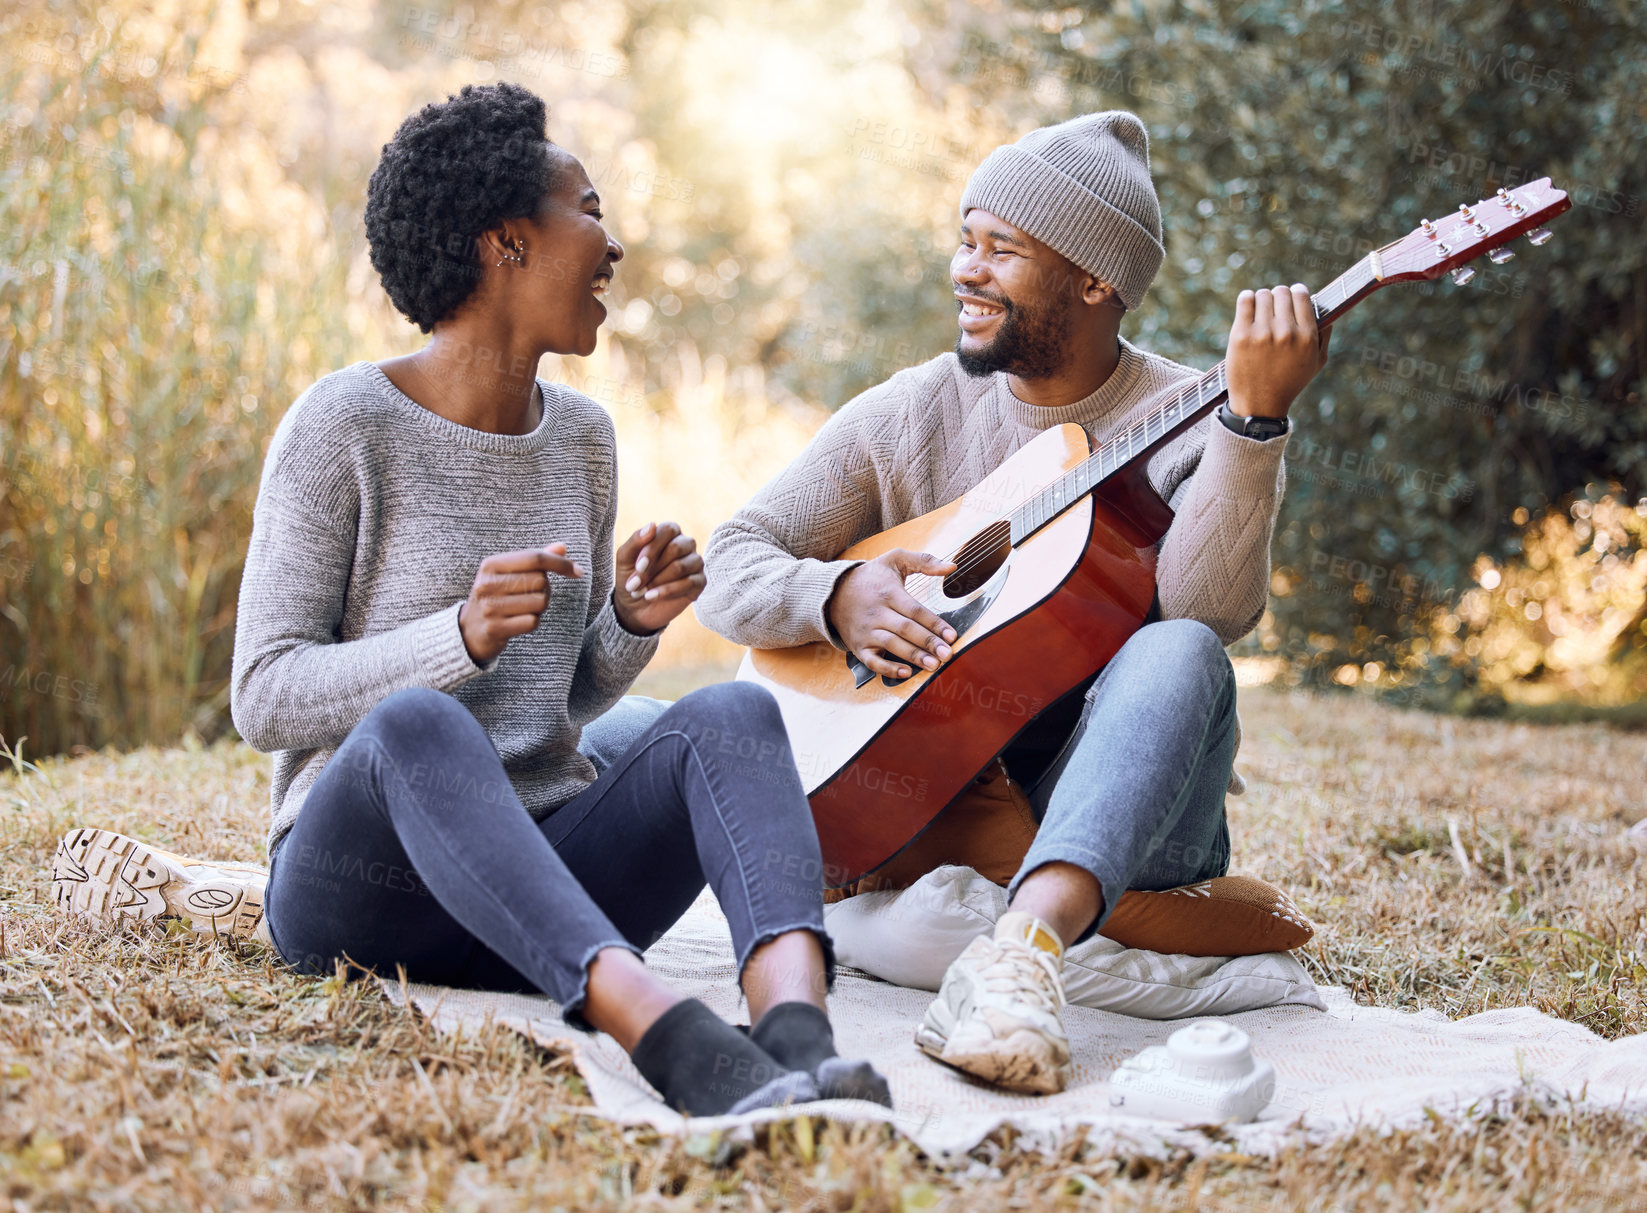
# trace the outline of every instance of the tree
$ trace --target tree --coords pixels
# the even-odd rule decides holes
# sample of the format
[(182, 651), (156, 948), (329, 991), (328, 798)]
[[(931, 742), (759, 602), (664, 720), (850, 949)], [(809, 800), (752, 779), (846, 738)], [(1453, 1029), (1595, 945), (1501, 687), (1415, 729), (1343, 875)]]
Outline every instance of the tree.
[(1471, 286), (1395, 287), (1368, 301), (1336, 327), (1332, 365), (1302, 403), (1289, 452), (1290, 484), (1274, 549), (1276, 599), (1265, 645), (1318, 672), (1371, 660), (1452, 693), (1459, 676), (1414, 643), (1469, 586), (1477, 554), (1513, 558), (1528, 514), (1613, 487), (1631, 501), (1647, 491), (1647, 414), (1641, 407), (1647, 330), (1647, 146), (1642, 139), (1647, 35), (1622, 5), (1502, 3), (1466, 6), (1384, 0), (1229, 5), (1145, 0), (1133, 4), (973, 10), (932, 3), (920, 11), (931, 34), (911, 54), (911, 71), (932, 90), (958, 81), (981, 110), (1012, 112), (1020, 129), (1097, 109), (1132, 108), (1148, 124), (1169, 260), (1127, 334), (1162, 353), (1205, 367), (1221, 354), (1238, 289), (1301, 280), (1318, 288), (1367, 251), (1458, 205), (1547, 174), (1573, 197), (1574, 211), (1553, 224), (1554, 241), (1501, 267), (1481, 263)]

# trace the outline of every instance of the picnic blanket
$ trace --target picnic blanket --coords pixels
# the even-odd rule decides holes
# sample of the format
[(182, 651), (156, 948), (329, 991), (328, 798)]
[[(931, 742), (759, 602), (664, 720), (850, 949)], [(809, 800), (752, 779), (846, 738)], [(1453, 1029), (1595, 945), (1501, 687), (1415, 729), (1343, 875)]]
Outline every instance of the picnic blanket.
[[(1647, 1114), (1647, 1033), (1609, 1042), (1580, 1026), (1525, 1008), (1499, 1009), (1452, 1021), (1434, 1010), (1411, 1013), (1357, 1005), (1340, 988), (1320, 987), (1315, 997), (1218, 1016), (1249, 1033), (1255, 1054), (1274, 1064), (1277, 1093), (1258, 1120), (1211, 1136), (1185, 1124), (1116, 1115), (1110, 1105), (1106, 1080), (1124, 1058), (1165, 1038), (1192, 1019), (1149, 1019), (1072, 1005), (1064, 1012), (1074, 1060), (1068, 1089), (1050, 1097), (1019, 1096), (985, 1087), (919, 1053), (911, 1036), (932, 995), (842, 969), (829, 1004), (841, 1054), (871, 1059), (890, 1081), (895, 1109), (847, 1100), (804, 1105), (813, 1114), (841, 1120), (888, 1120), (931, 1156), (963, 1154), (1006, 1123), (1049, 1149), (1084, 1125), (1088, 1141), (1124, 1153), (1162, 1154), (1178, 1148), (1272, 1154), (1288, 1143), (1329, 1139), (1361, 1125), (1410, 1125), (1431, 1112), (1454, 1117), (1496, 1110), (1523, 1093), (1549, 1104)], [(740, 1117), (686, 1118), (663, 1106), (613, 1039), (568, 1028), (548, 998), (384, 981), (384, 988), (397, 1003), (406, 997), (442, 1031), (465, 1032), (490, 1023), (514, 1028), (544, 1046), (568, 1049), (586, 1082), (598, 1115), (623, 1123), (648, 1123), (668, 1133), (748, 1126), (794, 1113), (770, 1109)], [(699, 998), (733, 1023), (743, 1021), (726, 920), (707, 893), (646, 955), (647, 964), (684, 994)]]

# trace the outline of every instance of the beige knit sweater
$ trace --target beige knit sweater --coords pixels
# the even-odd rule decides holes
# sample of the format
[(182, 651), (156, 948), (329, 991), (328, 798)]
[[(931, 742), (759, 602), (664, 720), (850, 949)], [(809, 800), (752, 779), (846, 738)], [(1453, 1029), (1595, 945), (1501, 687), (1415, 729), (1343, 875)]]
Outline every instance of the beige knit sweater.
[[(843, 406), (799, 456), (711, 535), (706, 552), (707, 588), (695, 607), (703, 623), (740, 644), (769, 649), (832, 639), (823, 609), (838, 579), (857, 562), (838, 560), (839, 553), (864, 538), (928, 512), (962, 495), (1044, 429), (1068, 422), (1081, 423), (1099, 445), (1169, 392), (1200, 373), (1121, 341), (1118, 366), (1106, 382), (1082, 401), (1056, 408), (1035, 407), (1016, 398), (1004, 373), (976, 379), (964, 374), (952, 352), (896, 374)], [(1262, 442), (1233, 434), (1213, 415), (1192, 427), (1149, 459), (1148, 479), (1177, 514), (1159, 549), (1157, 579), (1163, 617), (1199, 619), (1229, 645), (1253, 630), (1267, 603), (1270, 541), (1284, 485), (1284, 437)]]

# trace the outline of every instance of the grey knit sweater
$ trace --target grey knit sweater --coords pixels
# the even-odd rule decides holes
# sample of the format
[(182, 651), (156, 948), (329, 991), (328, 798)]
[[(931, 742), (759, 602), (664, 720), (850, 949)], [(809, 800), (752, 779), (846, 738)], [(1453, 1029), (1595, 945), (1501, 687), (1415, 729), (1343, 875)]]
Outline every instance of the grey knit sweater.
[[(265, 459), (238, 605), (231, 696), (233, 722), (249, 745), (274, 755), (270, 850), (296, 821), (305, 796), (334, 750), (375, 704), (397, 689), (418, 686), (447, 691), (470, 709), (489, 735), (525, 807), (540, 820), (593, 782), (594, 770), (576, 749), (582, 726), (616, 702), (652, 656), (658, 640), (626, 632), (611, 607), (616, 490), (615, 442), (610, 419), (595, 402), (563, 386), (539, 381), (545, 406), (539, 427), (524, 436), (490, 434), (450, 422), (404, 396), (373, 363), (361, 362), (322, 378), (297, 399), (278, 427)], [(587, 573), (580, 581), (552, 578), (550, 603), (536, 630), (513, 639), (495, 660), (478, 667), (466, 650), (456, 619), (484, 556), (562, 541)]]
[[(829, 420), (806, 450), (711, 535), (706, 554), (708, 586), (695, 607), (702, 622), (740, 644), (771, 648), (832, 639), (823, 610), (837, 580), (855, 564), (837, 559), (844, 548), (938, 507), (968, 491), (1042, 430), (1067, 422), (1080, 423), (1099, 443), (1200, 373), (1121, 340), (1119, 362), (1109, 379), (1087, 398), (1065, 407), (1042, 408), (1017, 400), (1004, 373), (975, 379), (963, 373), (953, 352), (898, 373), (852, 400)], [(1147, 471), (1153, 486), (1177, 513), (1160, 547), (1157, 576), (1163, 615), (1203, 621), (1228, 645), (1253, 630), (1267, 605), (1270, 541), (1284, 486), (1284, 437), (1262, 442), (1236, 435), (1211, 415), (1150, 457)], [(1231, 790), (1245, 786), (1237, 775)]]

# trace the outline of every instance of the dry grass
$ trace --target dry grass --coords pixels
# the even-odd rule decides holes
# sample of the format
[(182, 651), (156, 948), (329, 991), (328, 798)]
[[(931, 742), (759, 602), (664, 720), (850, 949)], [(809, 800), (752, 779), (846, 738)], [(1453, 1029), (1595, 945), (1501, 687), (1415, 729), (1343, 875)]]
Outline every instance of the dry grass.
[[(723, 1207), (885, 1210), (1024, 1207), (1258, 1209), (1647, 1208), (1647, 1152), (1640, 1123), (1539, 1111), (1380, 1136), (1371, 1132), (1271, 1160), (1236, 1156), (1158, 1161), (1112, 1157), (1074, 1143), (1049, 1160), (998, 1135), (959, 1167), (942, 1169), (884, 1130), (792, 1120), (740, 1150), (704, 1137), (682, 1142), (592, 1119), (581, 1083), (563, 1060), (504, 1030), (453, 1042), (387, 1002), (370, 984), (293, 978), (257, 947), (236, 948), (161, 929), (113, 930), (58, 919), (45, 903), (45, 865), (57, 837), (73, 823), (114, 827), (162, 844), (229, 857), (261, 857), (266, 760), (239, 746), (85, 755), (0, 779), (0, 1202), (17, 1208), (478, 1208)], [(1233, 805), (1237, 868), (1285, 883), (1322, 927), (1308, 961), (1323, 979), (1346, 983), (1360, 1000), (1462, 1013), (1526, 1002), (1611, 1036), (1644, 1031), (1642, 861), (1624, 834), (1638, 814), (1647, 737), (1586, 726), (1543, 729), (1397, 713), (1346, 697), (1323, 700), (1244, 690), (1249, 796)]]
[(1240, 764), (1249, 775), (1249, 794), (1230, 803), (1237, 868), (1287, 886), (1322, 927), (1306, 955), (1319, 981), (1346, 985), (1359, 1001), (1402, 1007), (1431, 1006), (1455, 1017), (1507, 1005), (1531, 1005), (1611, 1038), (1647, 1030), (1647, 889), (1643, 888), (1644, 857), (1626, 833), (1645, 814), (1640, 782), (1647, 767), (1647, 734), (1590, 725), (1543, 727), (1394, 711), (1354, 696), (1328, 698), (1245, 692), (1247, 739)]

